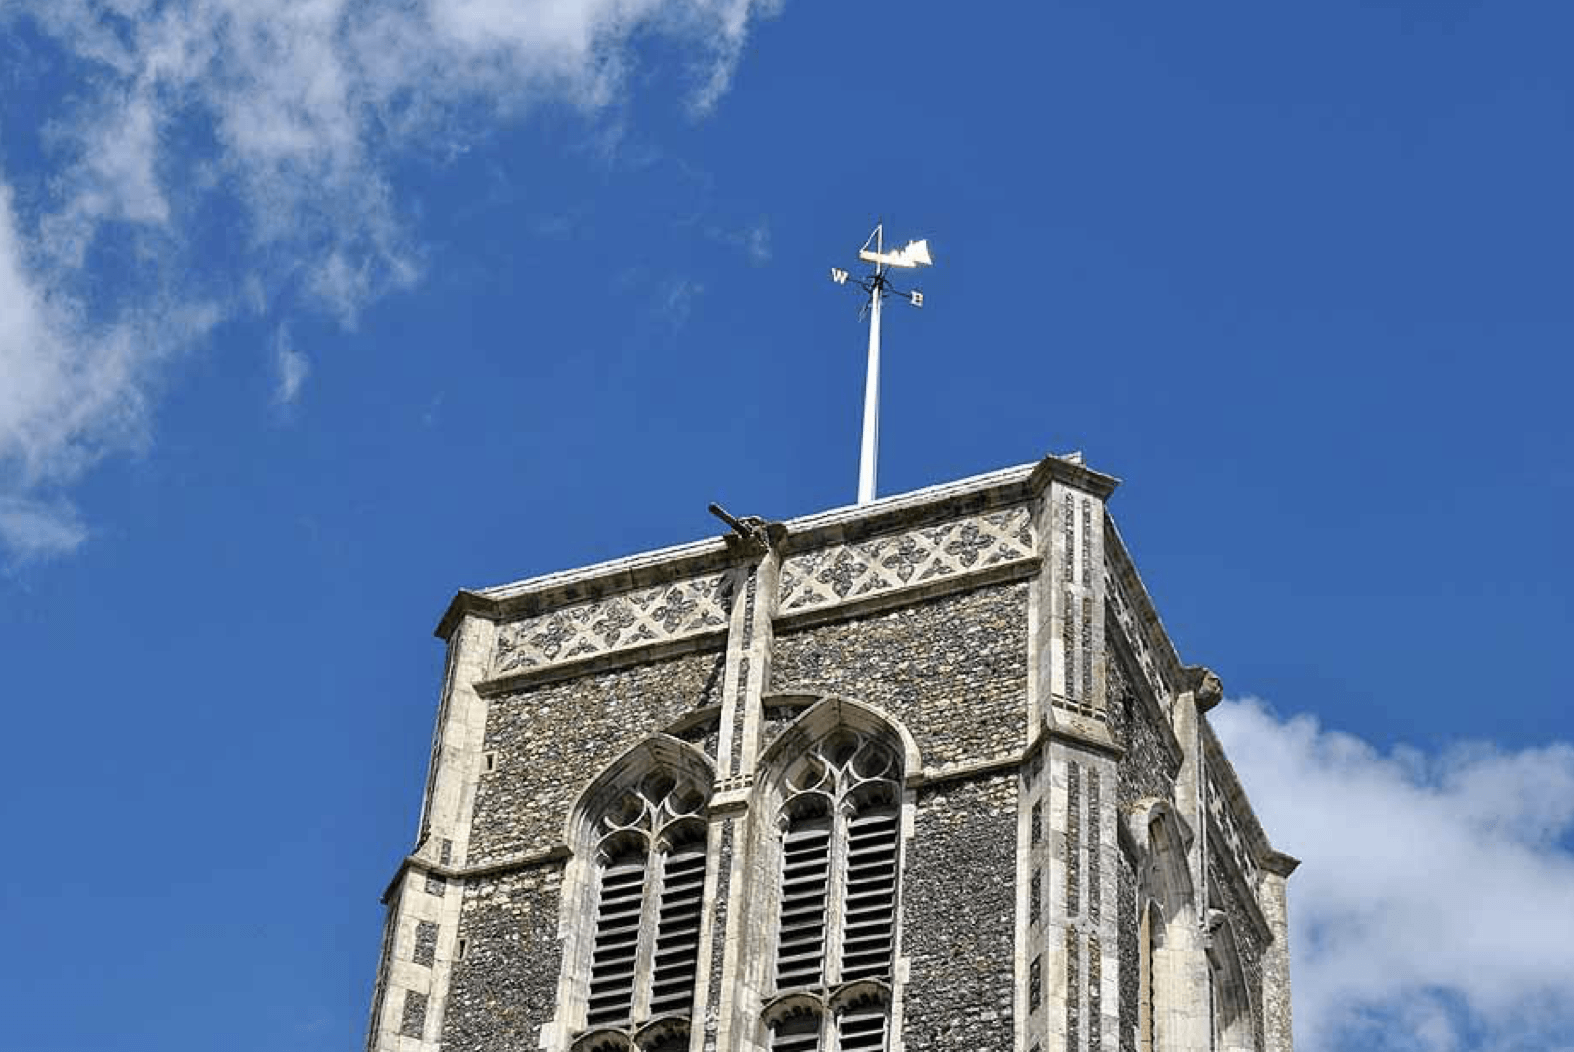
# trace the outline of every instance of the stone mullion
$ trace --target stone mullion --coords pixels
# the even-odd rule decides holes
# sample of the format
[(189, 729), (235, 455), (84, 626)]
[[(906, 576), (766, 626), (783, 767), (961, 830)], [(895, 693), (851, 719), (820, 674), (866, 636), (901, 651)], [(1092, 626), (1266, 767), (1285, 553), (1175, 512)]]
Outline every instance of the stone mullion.
[(852, 809), (844, 796), (838, 803), (833, 814), (827, 873), (824, 945), (821, 979), (826, 988), (833, 988), (840, 982), (845, 929), (848, 861)]
[(630, 1018), (637, 1025), (649, 1018), (652, 995), (652, 975), (662, 890), (665, 880), (666, 853), (664, 845), (659, 843), (652, 846), (645, 864), (645, 877), (642, 888), (639, 928), (635, 951), (633, 987), (631, 993)]

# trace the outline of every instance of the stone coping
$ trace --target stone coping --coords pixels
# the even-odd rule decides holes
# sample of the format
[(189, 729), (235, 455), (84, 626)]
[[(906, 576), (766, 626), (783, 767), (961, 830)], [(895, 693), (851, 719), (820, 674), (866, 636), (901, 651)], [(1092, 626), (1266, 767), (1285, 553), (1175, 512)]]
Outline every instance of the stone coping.
[[(1060, 481), (1106, 499), (1118, 485), (1118, 480), (1085, 467), (1078, 459), (1051, 455), (1042, 460), (875, 500), (868, 504), (842, 507), (787, 520), (783, 556), (911, 526), (1018, 503), (1036, 496), (1052, 481)], [(434, 634), (446, 640), (464, 616), (474, 615), (496, 620), (539, 613), (579, 601), (641, 587), (646, 587), (730, 567), (744, 558), (718, 536), (492, 587), (460, 590), (451, 601)]]

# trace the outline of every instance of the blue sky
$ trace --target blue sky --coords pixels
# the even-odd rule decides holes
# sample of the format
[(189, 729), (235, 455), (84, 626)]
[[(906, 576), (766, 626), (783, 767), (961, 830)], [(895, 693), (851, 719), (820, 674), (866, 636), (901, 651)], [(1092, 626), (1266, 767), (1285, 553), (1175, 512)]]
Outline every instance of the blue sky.
[(421, 0), (0, 1), (0, 637), (11, 748), (0, 784), (8, 1044), (34, 1052), (354, 1048), (365, 1028), (384, 884), (413, 833), (443, 654), (429, 632), (453, 591), (714, 534), (705, 503), (777, 518), (850, 502), (854, 494), (863, 362), (856, 298), (828, 282), (882, 216), (892, 237), (932, 239), (924, 309), (888, 309), (881, 492), (895, 492), (1071, 449), (1125, 481), (1112, 506), (1183, 657), (1217, 669), (1231, 698), (1216, 720), (1277, 844), (1307, 861), (1292, 883), (1299, 1041), (1303, 1050), (1574, 1048), (1574, 718), (1566, 675), (1574, 529), (1574, 63), (1574, 12), (1557, 3), (1327, 3), (1296, 12), (1258, 4), (839, 5), (743, 0)]

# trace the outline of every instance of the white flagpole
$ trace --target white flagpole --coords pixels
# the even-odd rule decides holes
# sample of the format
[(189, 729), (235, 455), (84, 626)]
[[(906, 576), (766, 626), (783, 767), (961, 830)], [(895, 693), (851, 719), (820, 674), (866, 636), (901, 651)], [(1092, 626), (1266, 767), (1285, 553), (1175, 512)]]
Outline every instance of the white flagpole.
[[(880, 337), (882, 288), (879, 278), (882, 269), (877, 265), (875, 285), (871, 292), (869, 337), (858, 494), (857, 504), (867, 504), (875, 499), (878, 451), (880, 374)], [(876, 252), (884, 251), (882, 247), (877, 247)]]

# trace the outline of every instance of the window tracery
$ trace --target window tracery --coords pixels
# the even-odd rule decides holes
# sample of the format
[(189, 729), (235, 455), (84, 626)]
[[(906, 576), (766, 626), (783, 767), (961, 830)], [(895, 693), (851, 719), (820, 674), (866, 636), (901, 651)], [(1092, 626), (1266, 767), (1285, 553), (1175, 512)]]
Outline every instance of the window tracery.
[(766, 1013), (772, 1052), (810, 1052), (837, 1049), (847, 1052), (878, 1052), (886, 1047), (900, 871), (902, 776), (902, 756), (890, 734), (840, 726), (784, 758), (776, 827), (779, 849), (779, 877), (773, 979), (776, 995)]
[(708, 861), (706, 815), (713, 781), (708, 763), (692, 746), (660, 735), (620, 758), (586, 791), (571, 821), (571, 841), (578, 845), (579, 893), (566, 899), (567, 916), (592, 918), (570, 929), (564, 955), (564, 1003), (571, 1006), (560, 1020), (574, 1052), (675, 1052), (687, 1048), (693, 1010)]

